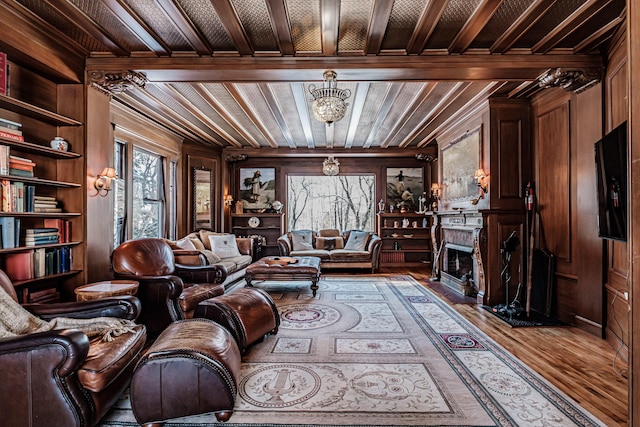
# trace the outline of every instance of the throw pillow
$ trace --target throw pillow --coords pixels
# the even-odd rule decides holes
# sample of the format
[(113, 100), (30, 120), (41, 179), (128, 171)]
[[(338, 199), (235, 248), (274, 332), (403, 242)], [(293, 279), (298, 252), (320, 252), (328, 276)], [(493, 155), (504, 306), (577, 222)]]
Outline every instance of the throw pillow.
[(338, 249), (342, 249), (344, 246), (344, 241), (342, 237), (316, 237), (316, 248), (319, 249), (329, 250)]
[(313, 250), (313, 242), (312, 231), (308, 230), (294, 230), (296, 231), (291, 231), (292, 245), (293, 246), (292, 250), (295, 251), (309, 250)]
[(191, 242), (197, 250), (204, 250), (205, 248), (205, 247), (202, 241), (198, 238), (190, 238)]
[(179, 248), (187, 250), (196, 250), (196, 246), (192, 243), (191, 239), (185, 237), (181, 239), (176, 241), (175, 243)]
[(340, 235), (340, 231), (336, 229), (323, 229), (318, 232), (318, 235), (322, 237), (339, 237)]
[(369, 239), (369, 232), (363, 231), (352, 231), (349, 236), (348, 240), (344, 248), (346, 250), (365, 251), (365, 249)]
[(212, 265), (217, 263), (221, 261), (221, 257), (209, 250), (203, 249), (204, 250), (200, 250), (201, 254), (205, 257), (207, 261), (207, 265)]
[(221, 258), (227, 258), (239, 256), (241, 255), (238, 248), (235, 238), (235, 235), (231, 234), (227, 234), (225, 235), (210, 235), (209, 240), (212, 252), (217, 255)]

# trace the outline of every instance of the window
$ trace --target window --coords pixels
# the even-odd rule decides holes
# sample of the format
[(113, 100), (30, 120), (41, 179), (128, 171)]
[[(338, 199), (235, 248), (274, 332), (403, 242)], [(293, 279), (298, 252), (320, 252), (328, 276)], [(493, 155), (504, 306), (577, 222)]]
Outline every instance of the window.
[(114, 148), (114, 167), (118, 178), (112, 183), (114, 198), (114, 248), (116, 248), (125, 241), (126, 237), (126, 174), (126, 144), (121, 141), (115, 141)]
[(133, 182), (132, 229), (132, 240), (147, 237), (163, 237), (165, 200), (164, 195), (164, 185), (163, 162), (160, 156), (134, 146), (133, 153)]
[(289, 175), (288, 180), (287, 213), (289, 230), (300, 229), (334, 229), (345, 230), (356, 229), (374, 231), (375, 200), (375, 175), (306, 176), (299, 176)]

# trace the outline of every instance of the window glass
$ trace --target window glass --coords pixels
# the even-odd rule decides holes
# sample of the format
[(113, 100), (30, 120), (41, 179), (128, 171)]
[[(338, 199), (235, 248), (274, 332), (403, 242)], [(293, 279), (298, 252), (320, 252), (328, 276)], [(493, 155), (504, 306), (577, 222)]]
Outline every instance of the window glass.
[(164, 219), (162, 214), (164, 209), (162, 161), (161, 157), (141, 149), (134, 147), (133, 154), (133, 187), (132, 226), (132, 240), (147, 237), (163, 237)]
[(374, 231), (375, 200), (375, 175), (306, 176), (289, 175), (288, 180), (287, 214), (289, 230), (302, 229), (310, 229), (314, 230), (329, 229), (349, 230), (354, 229)]

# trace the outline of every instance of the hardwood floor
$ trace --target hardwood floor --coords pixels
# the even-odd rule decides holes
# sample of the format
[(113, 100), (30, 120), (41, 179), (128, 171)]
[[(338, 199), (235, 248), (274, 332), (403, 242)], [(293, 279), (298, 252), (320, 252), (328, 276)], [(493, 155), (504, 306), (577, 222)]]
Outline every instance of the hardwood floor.
[[(562, 391), (579, 403), (608, 426), (628, 426), (628, 394), (627, 365), (617, 356), (616, 351), (604, 340), (573, 327), (533, 327), (513, 328), (476, 305), (470, 304), (453, 304), (445, 298), (441, 298), (477, 327)], [(427, 280), (429, 276), (428, 271), (418, 272), (408, 269), (394, 268), (379, 270), (383, 274), (410, 274), (418, 280)]]

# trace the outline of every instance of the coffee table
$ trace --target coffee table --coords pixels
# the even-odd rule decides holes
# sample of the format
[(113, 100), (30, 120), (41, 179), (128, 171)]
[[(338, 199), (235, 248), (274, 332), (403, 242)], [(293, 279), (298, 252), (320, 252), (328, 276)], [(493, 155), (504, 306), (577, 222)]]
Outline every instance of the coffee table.
[(135, 295), (137, 292), (139, 284), (137, 281), (127, 280), (108, 280), (104, 281), (92, 283), (78, 287), (74, 291), (77, 301), (85, 301), (97, 299), (114, 296), (131, 295)]
[(321, 274), (320, 263), (320, 258), (316, 257), (286, 257), (294, 259), (290, 262), (278, 262), (284, 257), (267, 256), (249, 265), (246, 269), (245, 273), (246, 287), (253, 287), (252, 281), (257, 280), (277, 280), (300, 281), (312, 281), (311, 288), (314, 298), (318, 289), (318, 283)]

